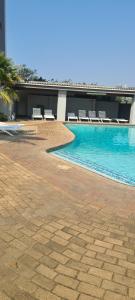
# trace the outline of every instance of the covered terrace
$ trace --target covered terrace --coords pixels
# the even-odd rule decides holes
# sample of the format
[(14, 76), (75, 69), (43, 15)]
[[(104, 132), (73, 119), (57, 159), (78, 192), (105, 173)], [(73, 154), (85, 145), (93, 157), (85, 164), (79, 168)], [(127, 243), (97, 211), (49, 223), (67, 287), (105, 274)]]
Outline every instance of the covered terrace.
[(98, 113), (99, 109), (100, 110), (106, 111), (107, 116), (111, 118), (123, 118), (128, 119), (131, 124), (135, 124), (135, 88), (115, 87), (114, 88), (94, 85), (78, 84), (57, 83), (41, 82), (22, 82), (18, 84), (14, 87), (18, 90), (20, 97), (20, 101), (15, 103), (14, 110), (17, 117), (22, 118), (31, 118), (32, 112), (33, 107), (41, 107), (41, 113), (43, 114), (44, 109), (52, 109), (52, 111), (58, 121), (66, 121), (68, 112), (73, 112), (78, 116), (78, 110), (82, 109), (86, 110), (86, 114), (90, 110), (94, 110)]

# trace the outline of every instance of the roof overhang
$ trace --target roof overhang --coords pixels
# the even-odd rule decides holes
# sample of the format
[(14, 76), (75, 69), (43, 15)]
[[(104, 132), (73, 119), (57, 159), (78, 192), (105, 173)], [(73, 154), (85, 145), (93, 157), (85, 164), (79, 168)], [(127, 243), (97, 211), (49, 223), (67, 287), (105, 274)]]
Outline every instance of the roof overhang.
[(34, 81), (30, 81), (28, 82), (24, 82), (16, 83), (15, 88), (18, 89), (22, 89), (20, 90), (27, 89), (46, 90), (54, 90), (56, 91), (61, 90), (65, 90), (68, 92), (80, 92), (85, 93), (91, 95), (115, 95), (130, 96), (134, 96), (135, 94), (135, 88), (123, 87), (109, 87), (93, 85), (83, 84), (74, 84), (70, 83), (70, 84), (65, 83), (61, 83), (43, 82)]

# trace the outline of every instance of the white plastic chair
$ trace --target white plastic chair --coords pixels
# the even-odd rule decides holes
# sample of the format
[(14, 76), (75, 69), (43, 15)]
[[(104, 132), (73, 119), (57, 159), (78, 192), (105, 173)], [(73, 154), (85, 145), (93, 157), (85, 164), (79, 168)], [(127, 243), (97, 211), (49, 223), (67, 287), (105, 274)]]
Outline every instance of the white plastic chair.
[(115, 121), (118, 123), (128, 123), (128, 121), (129, 120), (120, 118), (116, 118), (112, 120)]
[(68, 121), (70, 120), (74, 121), (72, 120), (77, 121), (78, 121), (78, 117), (74, 114), (76, 113), (71, 112), (73, 113), (68, 113)]
[(89, 111), (88, 114), (90, 122), (91, 121), (98, 121), (99, 123), (100, 119), (101, 118), (96, 117), (96, 112), (94, 109), (93, 111)]
[(101, 122), (107, 121), (105, 122), (110, 122), (113, 120), (110, 118), (106, 117), (106, 111), (99, 111), (98, 114)]
[(79, 120), (84, 121), (82, 120), (87, 121), (89, 121), (89, 117), (86, 116), (86, 111), (84, 110), (79, 110)]
[(50, 109), (45, 109), (44, 112), (44, 119), (50, 119), (54, 120), (55, 118), (56, 117), (52, 114), (52, 110)]
[(10, 125), (9, 123), (9, 125), (5, 123), (0, 122), (0, 131), (9, 135), (11, 136), (15, 135), (12, 133), (15, 133), (22, 128), (23, 124), (12, 124)]
[(41, 108), (33, 108), (32, 118), (33, 120), (36, 119), (43, 119), (43, 117), (41, 113)]

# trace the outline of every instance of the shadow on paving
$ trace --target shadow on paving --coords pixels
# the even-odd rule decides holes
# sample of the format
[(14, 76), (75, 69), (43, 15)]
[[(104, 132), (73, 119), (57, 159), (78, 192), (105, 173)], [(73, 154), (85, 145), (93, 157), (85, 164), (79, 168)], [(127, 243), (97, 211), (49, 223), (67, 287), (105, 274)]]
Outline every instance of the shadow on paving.
[(33, 132), (28, 132), (28, 131), (26, 132), (16, 133), (12, 136), (8, 136), (10, 135), (4, 133), (0, 133), (0, 142), (12, 142), (12, 143), (14, 142), (21, 143), (21, 142), (30, 144), (35, 145), (35, 144), (30, 141), (43, 141), (47, 140), (46, 138), (33, 134)]

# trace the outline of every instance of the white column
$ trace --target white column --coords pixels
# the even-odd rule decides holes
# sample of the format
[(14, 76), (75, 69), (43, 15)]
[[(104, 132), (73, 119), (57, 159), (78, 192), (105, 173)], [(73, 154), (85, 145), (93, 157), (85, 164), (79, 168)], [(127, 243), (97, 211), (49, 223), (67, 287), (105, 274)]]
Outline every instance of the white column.
[(58, 92), (58, 96), (57, 109), (57, 120), (60, 121), (65, 121), (66, 113), (66, 105), (67, 95), (67, 91), (63, 90), (59, 90)]
[(134, 95), (131, 106), (130, 113), (130, 124), (135, 124), (135, 95)]

